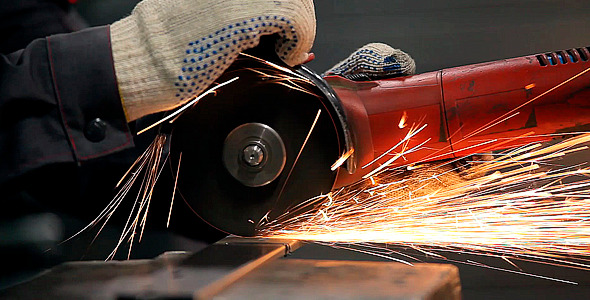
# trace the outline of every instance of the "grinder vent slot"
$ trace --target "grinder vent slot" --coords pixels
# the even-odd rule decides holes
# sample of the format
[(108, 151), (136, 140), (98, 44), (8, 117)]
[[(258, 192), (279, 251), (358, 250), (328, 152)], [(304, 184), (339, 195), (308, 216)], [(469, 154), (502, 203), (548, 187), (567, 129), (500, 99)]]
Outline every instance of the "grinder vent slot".
[(563, 51), (557, 51), (543, 54), (535, 55), (540, 65), (544, 67), (550, 65), (552, 66), (560, 64), (567, 64), (568, 62), (577, 63), (581, 61), (588, 61), (590, 57), (590, 47), (583, 48), (576, 48), (570, 49)]
[(568, 56), (571, 62), (576, 63), (579, 61), (578, 56), (576, 56), (576, 50), (574, 49), (568, 49), (570, 50), (566, 50)]
[(547, 53), (546, 56), (548, 61), (550, 65), (557, 65), (557, 55), (553, 53)]
[(547, 66), (547, 62), (546, 58), (542, 55), (538, 55), (536, 56), (539, 62), (540, 66)]
[(589, 53), (590, 55), (588, 48), (590, 47), (585, 47), (587, 48), (578, 48), (570, 50), (574, 53), (577, 53), (581, 61), (588, 61), (589, 57)]

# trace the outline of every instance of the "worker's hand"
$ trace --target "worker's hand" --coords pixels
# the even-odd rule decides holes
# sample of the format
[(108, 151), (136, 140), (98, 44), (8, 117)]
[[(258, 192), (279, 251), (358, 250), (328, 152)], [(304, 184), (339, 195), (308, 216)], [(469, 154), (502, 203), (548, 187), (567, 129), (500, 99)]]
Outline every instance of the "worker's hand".
[(324, 75), (338, 75), (355, 80), (368, 80), (391, 77), (411, 75), (415, 74), (416, 65), (413, 59), (406, 53), (401, 50), (392, 48), (391, 46), (381, 43), (372, 43), (364, 46), (354, 52), (347, 58), (336, 65), (324, 73)]
[(136, 7), (130, 16), (112, 24), (111, 31), (113, 58), (120, 92), (129, 122), (145, 115), (174, 108), (188, 101), (191, 97), (204, 91), (237, 57), (240, 52), (257, 45), (261, 36), (278, 33), (281, 37), (276, 45), (276, 51), (280, 58), (290, 65), (300, 64), (307, 60), (315, 37), (315, 17), (313, 0), (143, 0)]

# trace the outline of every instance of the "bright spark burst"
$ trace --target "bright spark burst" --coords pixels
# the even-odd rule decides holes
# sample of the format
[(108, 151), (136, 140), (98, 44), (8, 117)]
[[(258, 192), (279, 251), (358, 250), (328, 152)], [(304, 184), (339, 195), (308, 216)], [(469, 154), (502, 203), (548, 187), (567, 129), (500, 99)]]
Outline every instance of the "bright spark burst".
[[(585, 134), (553, 145), (529, 144), (483, 159), (468, 162), (471, 168), (457, 167), (458, 161), (392, 167), (406, 154), (421, 150), (425, 142), (409, 149), (409, 141), (427, 126), (413, 124), (406, 136), (400, 142), (363, 168), (370, 166), (388, 155), (393, 157), (363, 177), (361, 182), (310, 200), (294, 208), (287, 214), (261, 225), (259, 235), (267, 237), (306, 240), (408, 263), (416, 258), (405, 253), (388, 249), (387, 245), (397, 245), (409, 247), (427, 256), (450, 260), (438, 253), (463, 253), (502, 258), (516, 269), (504, 269), (469, 260), (455, 262), (573, 284), (574, 282), (524, 272), (513, 260), (525, 261), (586, 270), (590, 270), (590, 227), (588, 223), (590, 216), (589, 169), (586, 163), (571, 167), (561, 166), (554, 160), (588, 148), (584, 144), (590, 142), (590, 134)], [(590, 71), (590, 67), (482, 127), (465, 138), (471, 137), (519, 114), (519, 109), (539, 99)], [(489, 144), (499, 145), (516, 140), (526, 141), (534, 132), (502, 141), (495, 140), (482, 141), (477, 147)], [(408, 125), (405, 111), (397, 127), (404, 128)], [(531, 83), (524, 88), (531, 89), (537, 85)], [(408, 260), (396, 258), (392, 255), (402, 256)], [(461, 152), (468, 149), (454, 149)]]
[(191, 107), (197, 104), (201, 99), (210, 94), (215, 94), (216, 90), (221, 88), (229, 84), (230, 84), (239, 79), (239, 76), (229, 80), (225, 82), (215, 86), (206, 91), (190, 100), (185, 104), (175, 111), (157, 122), (138, 132), (137, 135), (139, 135), (165, 122), (170, 120), (170, 123), (174, 122), (175, 119), (186, 110)]
[[(306, 240), (324, 243), (381, 243), (408, 246), (444, 258), (434, 251), (452, 251), (523, 260), (590, 270), (590, 264), (575, 262), (571, 257), (586, 257), (590, 255), (590, 179), (586, 179), (590, 173), (590, 169), (584, 164), (571, 167), (559, 166), (555, 159), (589, 148), (583, 144), (590, 142), (590, 133), (550, 145), (534, 144), (494, 154), (492, 160), (472, 160), (469, 168), (457, 168), (454, 163), (428, 164), (421, 167), (387, 169), (360, 182), (306, 202), (298, 208), (306, 213), (285, 215), (264, 225), (259, 234), (264, 237)], [(374, 254), (382, 255), (378, 250), (364, 249)], [(518, 270), (506, 271), (527, 274)], [(534, 274), (527, 275), (544, 278)]]
[[(135, 200), (116, 246), (107, 258), (107, 260), (113, 259), (121, 245), (126, 241), (130, 244), (128, 255), (128, 259), (131, 254), (132, 245), (136, 238), (141, 242), (146, 223), (155, 185), (169, 156), (165, 150), (165, 145), (168, 141), (168, 136), (162, 134), (158, 134), (152, 143), (146, 150), (134, 163), (120, 180), (118, 185), (119, 191), (106, 208), (89, 224), (77, 233), (63, 242), (63, 243), (68, 241), (93, 227), (100, 226), (95, 238), (95, 240), (127, 196), (137, 180), (139, 179), (141, 183)], [(123, 186), (120, 185), (125, 182)]]
[(320, 98), (320, 97), (301, 84), (314, 84), (308, 78), (288, 68), (278, 65), (274, 63), (251, 55), (246, 53), (239, 53), (243, 56), (260, 62), (267, 67), (263, 68), (248, 68), (246, 69), (260, 75), (260, 78), (268, 83), (272, 83), (282, 85), (290, 89), (311, 95)]
[(331, 167), (331, 171), (335, 171), (336, 170), (344, 164), (354, 153), (354, 147), (343, 154)]
[(404, 111), (402, 117), (399, 122), (398, 127), (401, 129), (405, 128), (407, 125), (407, 117), (408, 119), (407, 111)]

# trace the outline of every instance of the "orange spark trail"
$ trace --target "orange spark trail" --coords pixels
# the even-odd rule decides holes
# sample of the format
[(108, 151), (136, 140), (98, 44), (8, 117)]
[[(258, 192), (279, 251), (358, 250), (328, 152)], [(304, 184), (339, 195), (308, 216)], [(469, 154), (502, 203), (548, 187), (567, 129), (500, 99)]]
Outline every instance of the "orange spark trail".
[[(289, 173), (288, 173), (284, 183), (277, 197), (276, 203), (280, 200), (280, 199), (288, 182), (290, 177), (294, 170), (308, 142), (308, 141), (312, 134), (314, 130), (321, 115), (321, 108), (317, 113), (315, 118), (309, 131), (296, 157), (293, 164), (290, 169)], [(268, 216), (266, 216), (262, 218), (260, 222), (261, 222)]]
[(479, 253), (494, 253), (518, 260), (528, 260), (590, 270), (590, 264), (573, 262), (571, 256), (590, 257), (590, 169), (584, 164), (572, 167), (559, 166), (557, 159), (588, 148), (585, 144), (590, 143), (590, 133), (550, 145), (536, 144), (495, 154), (490, 161), (473, 161), (467, 169), (459, 169), (448, 163), (429, 164), (419, 168), (386, 170), (356, 184), (317, 198), (305, 204), (310, 210), (295, 217), (291, 214), (280, 217), (264, 225), (260, 230), (260, 235), (266, 237), (342, 243), (382, 243), (398, 245), (411, 245), (431, 251), (450, 248)]
[(398, 127), (401, 129), (405, 128), (407, 125), (407, 117), (408, 119), (407, 111), (404, 111), (402, 117), (399, 122)]
[(351, 149), (342, 155), (331, 167), (331, 171), (334, 171), (344, 164), (354, 153), (354, 149), (355, 148)]
[(160, 120), (153, 124), (139, 131), (136, 135), (140, 135), (145, 132), (169, 120), (173, 119), (183, 112), (197, 103), (206, 96), (210, 94), (215, 94), (216, 90), (221, 88), (229, 84), (230, 84), (239, 79), (239, 76), (218, 85), (210, 89), (195, 97), (191, 100), (169, 115)]
[(169, 211), (167, 223), (167, 228), (169, 228), (172, 211), (173, 206), (177, 188), (178, 180), (179, 173), (182, 159), (182, 151), (179, 156), (179, 158), (177, 170), (176, 174), (175, 179), (174, 185), (172, 198)]

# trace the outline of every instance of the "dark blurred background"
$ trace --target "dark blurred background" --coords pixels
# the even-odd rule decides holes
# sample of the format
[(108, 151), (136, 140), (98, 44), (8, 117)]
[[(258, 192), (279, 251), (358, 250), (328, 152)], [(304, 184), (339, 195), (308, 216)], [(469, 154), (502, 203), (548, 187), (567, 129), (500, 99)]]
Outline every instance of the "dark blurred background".
[[(576, 47), (590, 46), (590, 1), (582, 0), (561, 1), (553, 0), (466, 0), (448, 1), (426, 0), (316, 0), (316, 7), (318, 24), (316, 41), (313, 50), (317, 59), (308, 65), (320, 73), (346, 57), (354, 50), (369, 42), (384, 42), (408, 52), (417, 62), (417, 72), (425, 72), (443, 68)], [(590, 273), (566, 269), (543, 266), (530, 266), (530, 270), (540, 274), (578, 281), (581, 285), (575, 286), (480, 268), (459, 265), (465, 299), (503, 299), (507, 298), (534, 299), (556, 298), (583, 299), (590, 297)], [(33, 250), (42, 262), (31, 266), (49, 265), (68, 260), (106, 258), (120, 232), (117, 227), (107, 227), (95, 242), (91, 243), (94, 235), (86, 235), (46, 252), (42, 249)], [(195, 251), (203, 247), (217, 236), (200, 239), (198, 231), (189, 238), (185, 235), (157, 229), (149, 232), (141, 243), (136, 245), (132, 258), (150, 258), (168, 250), (180, 250)], [(90, 26), (108, 24), (127, 15), (138, 1), (124, 0), (79, 0), (74, 7)], [(51, 215), (37, 215), (46, 226), (35, 228), (13, 224), (11, 228), (22, 228), (24, 234), (46, 230), (45, 243), (50, 245), (82, 228), (89, 219), (80, 219)], [(379, 260), (377, 258), (327, 247), (310, 245), (295, 253), (294, 257), (301, 258)], [(15, 282), (18, 278), (0, 279), (0, 288)], [(587, 160), (588, 152), (578, 155), (574, 160)], [(30, 272), (22, 274), (21, 279), (35, 273), (36, 269), (31, 268)], [(163, 218), (155, 217), (151, 222), (160, 222)], [(169, 198), (157, 199), (168, 203)], [(90, 214), (94, 215), (100, 211), (93, 210)], [(22, 232), (11, 232), (16, 236)]]
[[(353, 51), (369, 42), (383, 42), (410, 53), (417, 63), (418, 73), (449, 67), (543, 52), (590, 45), (590, 2), (582, 0), (561, 1), (555, 0), (464, 0), (447, 1), (426, 0), (316, 0), (317, 26), (317, 37), (313, 51), (318, 58), (309, 65), (318, 72), (322, 72), (349, 55)], [(107, 24), (128, 14), (138, 1), (120, 0), (79, 0), (77, 6), (80, 13), (92, 25)]]

